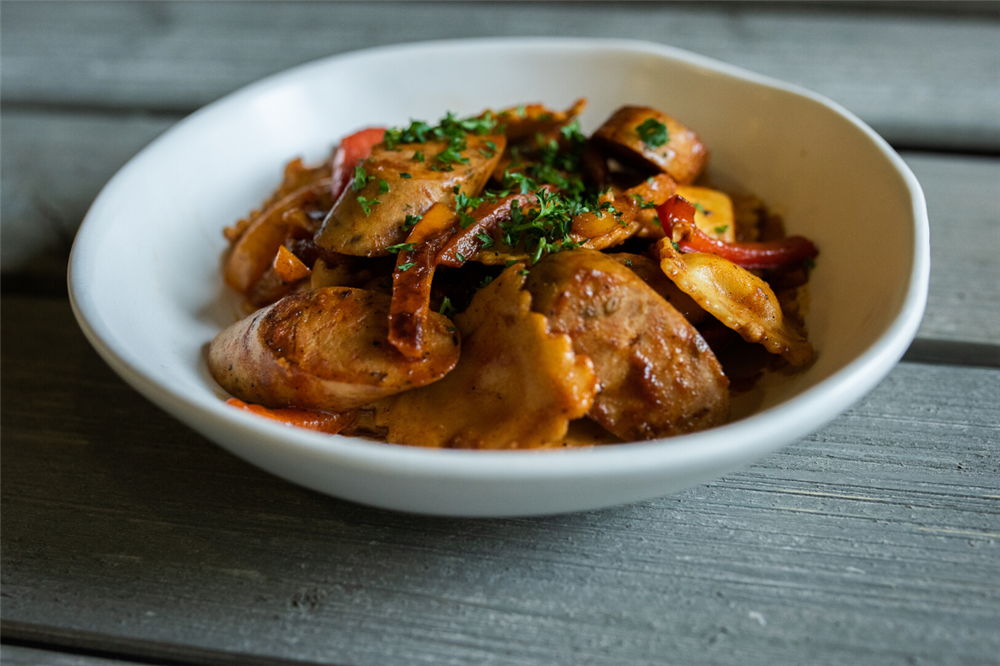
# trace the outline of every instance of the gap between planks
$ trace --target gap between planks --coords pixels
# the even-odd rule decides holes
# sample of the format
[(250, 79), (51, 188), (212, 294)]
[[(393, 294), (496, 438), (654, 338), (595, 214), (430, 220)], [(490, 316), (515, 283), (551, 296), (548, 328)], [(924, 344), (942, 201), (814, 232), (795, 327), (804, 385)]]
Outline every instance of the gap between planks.
[[(141, 639), (16, 621), (0, 620), (0, 644), (66, 653), (80, 656), (107, 659), (126, 660), (134, 663), (161, 666), (303, 666), (320, 665), (320, 662), (282, 659), (203, 648), (194, 646)], [(323, 662), (323, 666), (338, 666), (338, 662)]]

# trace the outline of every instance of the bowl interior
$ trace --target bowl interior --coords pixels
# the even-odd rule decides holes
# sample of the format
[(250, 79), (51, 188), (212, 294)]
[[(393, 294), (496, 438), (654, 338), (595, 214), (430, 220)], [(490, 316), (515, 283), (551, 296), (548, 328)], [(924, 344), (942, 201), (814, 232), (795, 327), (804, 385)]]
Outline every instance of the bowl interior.
[[(257, 206), (279, 181), (284, 163), (297, 156), (320, 161), (344, 134), (366, 126), (404, 124), (412, 118), (436, 120), (449, 110), (462, 115), (536, 100), (560, 108), (583, 96), (590, 102), (581, 119), (585, 132), (594, 129), (621, 104), (644, 104), (663, 110), (698, 131), (712, 152), (709, 170), (715, 182), (757, 195), (784, 216), (788, 232), (809, 236), (822, 250), (810, 283), (809, 333), (819, 358), (805, 373), (772, 376), (734, 405), (740, 419), (721, 429), (655, 445), (675, 451), (661, 460), (658, 486), (643, 489), (647, 496), (668, 488), (664, 479), (681, 474), (690, 482), (698, 479), (678, 459), (702, 460), (701, 476), (731, 469), (788, 440), (753, 429), (778, 425), (754, 419), (781, 406), (792, 438), (816, 428), (871, 388), (898, 358), (915, 331), (923, 305), (918, 282), (925, 273), (919, 189), (901, 161), (859, 121), (814, 96), (663, 46), (589, 40), (489, 40), (420, 44), (361, 52), (308, 64), (246, 88), (194, 114), (144, 150), (111, 181), (89, 212), (74, 249), (70, 277), (72, 298), (85, 331), (111, 365), (139, 390), (224, 445), (288, 478), (353, 499), (392, 506), (371, 496), (352, 495), (330, 469), (347, 467), (344, 456), (361, 455), (372, 474), (409, 474), (412, 480), (428, 453), (280, 429), (222, 407), (203, 358), (206, 344), (235, 318), (234, 298), (221, 286), (219, 258), (225, 246), (221, 230)], [(623, 470), (606, 492), (624, 502), (639, 496), (619, 490), (629, 470), (649, 464), (650, 445), (625, 445), (613, 453)], [(504, 454), (510, 479), (551, 464), (537, 454)], [(442, 464), (440, 456), (427, 469), (484, 474), (482, 456)], [(305, 470), (304, 451), (325, 461), (325, 476)], [(593, 499), (551, 509), (587, 508), (613, 502), (597, 492)], [(552, 475), (573, 476), (573, 464), (554, 462)], [(438, 512), (433, 499), (399, 508)], [(518, 513), (509, 502), (493, 513)], [(529, 468), (515, 460), (531, 455)]]

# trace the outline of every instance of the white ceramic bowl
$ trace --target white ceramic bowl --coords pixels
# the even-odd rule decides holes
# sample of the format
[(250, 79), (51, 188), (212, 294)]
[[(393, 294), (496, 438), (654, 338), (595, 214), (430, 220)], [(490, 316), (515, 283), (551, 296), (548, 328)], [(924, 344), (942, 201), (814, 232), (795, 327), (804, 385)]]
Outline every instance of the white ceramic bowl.
[[(879, 136), (848, 112), (818, 95), (680, 50), (649, 43), (584, 39), (500, 39), (418, 43), (351, 53), (303, 65), (240, 90), (183, 120), (137, 155), (107, 184), (87, 215), (75, 242), (69, 274), (71, 300), (82, 329), (101, 355), (129, 384), (174, 416), (242, 458), (291, 481), (339, 497), (391, 509), (440, 515), (509, 516), (586, 510), (660, 496), (727, 473), (817, 429), (866, 394), (891, 370), (915, 335), (925, 305), (929, 268), (928, 226), (923, 195), (912, 173)], [(716, 429), (672, 439), (578, 450), (494, 452), (419, 449), (320, 434), (282, 426), (228, 407), (206, 368), (206, 344), (233, 319), (233, 300), (221, 283), (219, 258), (225, 244), (220, 230), (258, 205), (278, 182), (284, 163), (296, 156), (319, 162), (341, 136), (368, 125), (400, 125), (414, 118), (436, 121), (447, 109), (462, 115), (536, 100), (560, 108), (582, 95), (591, 102), (580, 120), (589, 132), (622, 103), (655, 106), (697, 130), (712, 152), (712, 176), (754, 193), (784, 214), (789, 231), (811, 237), (822, 251), (811, 281), (810, 337), (819, 354), (816, 363), (802, 374), (771, 378), (735, 406), (743, 417)]]

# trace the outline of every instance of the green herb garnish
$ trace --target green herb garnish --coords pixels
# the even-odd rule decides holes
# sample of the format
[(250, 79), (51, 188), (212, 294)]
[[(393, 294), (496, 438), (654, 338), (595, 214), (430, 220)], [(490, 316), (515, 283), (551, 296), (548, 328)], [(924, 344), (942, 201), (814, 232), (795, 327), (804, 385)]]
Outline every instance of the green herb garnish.
[(457, 309), (453, 306), (449, 298), (445, 296), (442, 301), (441, 305), (438, 311), (443, 316), (449, 317), (456, 313)]
[(394, 254), (403, 251), (411, 252), (415, 249), (415, 245), (412, 243), (402, 243), (390, 246), (385, 248), (387, 251)]
[(636, 128), (640, 138), (647, 147), (651, 149), (657, 148), (667, 143), (669, 138), (666, 126), (653, 118), (649, 118)]
[(353, 191), (358, 191), (364, 188), (367, 183), (367, 176), (363, 167), (358, 165), (355, 169), (352, 187)]
[(357, 200), (359, 204), (367, 217), (371, 214), (371, 206), (383, 203), (379, 200), (375, 199), (369, 199), (363, 196), (358, 195)]
[(476, 236), (482, 243), (482, 248), (485, 249), (492, 247), (494, 245), (494, 241), (482, 228), (477, 232)]

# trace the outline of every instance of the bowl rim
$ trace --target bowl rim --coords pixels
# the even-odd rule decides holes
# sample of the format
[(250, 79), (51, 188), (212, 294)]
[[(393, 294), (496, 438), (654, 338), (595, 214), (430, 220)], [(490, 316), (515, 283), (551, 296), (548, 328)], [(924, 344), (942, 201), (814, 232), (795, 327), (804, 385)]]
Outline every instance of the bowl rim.
[[(898, 362), (917, 332), (926, 304), (929, 279), (929, 226), (923, 192), (911, 170), (887, 143), (855, 115), (837, 103), (812, 91), (672, 46), (639, 40), (594, 38), (504, 37), (421, 41), (375, 47), (331, 55), (275, 73), (224, 96), (176, 123), (135, 155), (104, 187), (87, 212), (74, 241), (68, 268), (69, 299), (75, 316), (89, 342), (114, 371), (135, 389), (179, 419), (204, 432), (208, 423), (220, 421), (241, 437), (265, 438), (269, 444), (331, 458), (342, 464), (417, 477), (481, 479), (585, 477), (685, 465), (708, 455), (729, 457), (739, 466), (820, 428), (874, 388)], [(102, 209), (112, 200), (118, 183), (147, 160), (176, 133), (220, 107), (264, 92), (304, 73), (378, 55), (469, 48), (586, 50), (621, 51), (651, 55), (786, 92), (817, 102), (847, 120), (879, 150), (901, 176), (910, 195), (914, 234), (909, 282), (899, 313), (887, 330), (858, 357), (813, 386), (769, 409), (712, 429), (673, 438), (586, 448), (491, 451), (423, 448), (317, 433), (270, 422), (228, 407), (222, 400), (209, 401), (176, 392), (147, 375), (115, 340), (88, 285), (88, 268), (100, 253), (94, 242), (100, 230)]]

